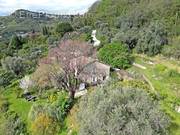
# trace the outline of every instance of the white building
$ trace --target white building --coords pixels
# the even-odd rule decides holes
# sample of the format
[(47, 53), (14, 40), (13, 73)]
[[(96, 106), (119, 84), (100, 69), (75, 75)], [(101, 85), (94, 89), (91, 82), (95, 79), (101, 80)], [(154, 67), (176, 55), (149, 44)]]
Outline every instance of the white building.
[(93, 29), (92, 34), (91, 36), (94, 43), (93, 46), (95, 47), (100, 45), (101, 41), (96, 38), (96, 34), (97, 32), (98, 31), (94, 30)]

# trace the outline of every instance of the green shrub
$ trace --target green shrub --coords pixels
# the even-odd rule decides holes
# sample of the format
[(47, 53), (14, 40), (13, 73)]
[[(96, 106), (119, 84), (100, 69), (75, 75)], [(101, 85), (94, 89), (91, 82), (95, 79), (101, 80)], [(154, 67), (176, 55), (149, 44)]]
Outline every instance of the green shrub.
[[(31, 127), (33, 133), (39, 135), (45, 135), (43, 134), (52, 135), (50, 134), (54, 135), (57, 131), (56, 129), (58, 128), (59, 132), (60, 131), (64, 124), (64, 121), (73, 104), (73, 102), (72, 100), (68, 98), (68, 96), (66, 92), (61, 92), (56, 95), (53, 95), (57, 97), (52, 101), (54, 102), (42, 103), (37, 103), (32, 106), (29, 113), (28, 117), (32, 124)], [(38, 132), (38, 129), (35, 128), (38, 126), (41, 127)], [(45, 128), (49, 129), (49, 131), (46, 131)], [(42, 123), (42, 127), (40, 126)], [(50, 95), (49, 98), (51, 97)]]
[(180, 78), (180, 73), (178, 71), (174, 70), (170, 69), (172, 70), (168, 70), (167, 72), (167, 76), (170, 77), (175, 77)]
[(28, 66), (26, 62), (23, 58), (19, 57), (6, 57), (5, 59), (1, 60), (1, 63), (3, 67), (3, 69), (9, 72), (11, 72), (17, 75), (17, 76), (21, 75), (20, 76), (24, 74), (26, 72), (27, 66)]
[(32, 121), (31, 127), (32, 135), (55, 135), (57, 131), (57, 122), (52, 119), (52, 118), (45, 114), (42, 113), (38, 115), (38, 118), (37, 116), (33, 122)]
[(4, 113), (8, 111), (9, 107), (9, 103), (6, 98), (3, 97), (3, 95), (0, 95), (0, 113)]
[(25, 135), (29, 134), (27, 133), (27, 129), (25, 124), (21, 119), (16, 113), (11, 112), (7, 114), (7, 117), (5, 121), (2, 126), (2, 129), (1, 128), (0, 130), (3, 130), (0, 132), (3, 132), (4, 135), (22, 135), (20, 134)]
[(179, 45), (175, 46), (168, 46), (168, 45), (164, 47), (162, 51), (162, 54), (166, 57), (170, 58), (174, 58), (178, 60), (180, 59), (180, 49)]
[(20, 38), (16, 35), (14, 35), (14, 37), (13, 35), (9, 45), (11, 49), (21, 49), (22, 47), (22, 43)]
[(0, 74), (0, 86), (4, 87), (8, 86), (11, 82), (12, 80), (16, 78), (16, 75), (13, 73), (9, 71), (5, 71), (3, 70)]
[(138, 8), (131, 9), (133, 10), (125, 15), (123, 15), (117, 18), (115, 25), (118, 28), (124, 31), (128, 30), (132, 28), (139, 28), (143, 26), (144, 24), (148, 22), (148, 16), (147, 11), (144, 11), (144, 9), (141, 9), (142, 7)]
[(73, 31), (73, 29), (71, 25), (72, 24), (66, 23), (68, 22), (65, 22), (57, 24), (56, 28), (55, 29), (56, 32), (62, 36), (67, 32), (69, 32)]
[(110, 43), (112, 44), (108, 44), (101, 48), (98, 53), (98, 58), (105, 63), (110, 65), (115, 68), (122, 68), (124, 69), (130, 67), (132, 58), (131, 57), (129, 52), (127, 48), (127, 46), (126, 48), (123, 44), (117, 43)]
[(91, 26), (85, 26), (81, 28), (78, 30), (78, 31), (82, 33), (84, 33), (91, 34), (93, 29)]
[(157, 73), (158, 72), (162, 73), (168, 68), (166, 66), (159, 64), (157, 64), (154, 69)]
[(140, 89), (149, 90), (150, 88), (148, 84), (141, 80), (131, 80), (127, 81), (124, 81), (120, 83), (123, 87), (126, 87)]
[(45, 26), (43, 26), (42, 29), (42, 34), (45, 35), (49, 35), (49, 28)]
[(135, 47), (137, 44), (139, 37), (139, 32), (137, 28), (131, 28), (131, 29), (123, 31), (121, 30), (118, 32), (112, 40), (116, 42), (121, 42), (127, 45), (129, 49), (131, 49), (135, 48)]
[(57, 38), (59, 37), (53, 36), (49, 36), (47, 40), (47, 44), (51, 47), (52, 45), (57, 44), (59, 39)]
[(102, 45), (110, 43), (112, 38), (113, 38), (115, 33), (113, 29), (112, 29), (108, 23), (105, 23), (101, 21), (97, 21), (95, 24), (95, 25), (97, 29), (97, 37), (101, 42)]
[(60, 109), (62, 113), (62, 118), (65, 119), (65, 118), (72, 107), (73, 105), (73, 99), (72, 101), (69, 97), (68, 99), (68, 96), (66, 92), (60, 92), (62, 93), (58, 96), (57, 101), (54, 102), (53, 105), (56, 109), (57, 107), (59, 111)]
[(73, 101), (72, 100), (68, 98), (68, 96), (66, 92), (62, 92), (57, 95), (56, 96), (56, 100), (53, 102), (48, 103), (44, 104), (40, 103), (35, 104), (32, 106), (30, 111), (29, 114), (28, 118), (32, 121), (34, 121), (39, 114), (44, 114), (50, 117), (51, 118), (55, 121), (57, 121), (61, 123), (62, 125), (63, 123), (63, 122), (67, 114), (70, 110), (73, 104)]
[(2, 59), (2, 58), (7, 56), (8, 52), (7, 47), (8, 49), (8, 45), (4, 44), (6, 43), (1, 43), (0, 41), (0, 49), (1, 47), (0, 52), (0, 59)]
[(162, 53), (165, 57), (172, 58), (179, 60), (180, 58), (180, 35), (179, 37), (175, 37), (173, 38), (171, 44), (173, 45), (168, 45), (164, 46), (163, 51), (162, 49)]
[(93, 25), (94, 17), (90, 15), (86, 14), (83, 16), (78, 16), (73, 18), (72, 24), (74, 29), (78, 30), (84, 27), (88, 26), (92, 26)]

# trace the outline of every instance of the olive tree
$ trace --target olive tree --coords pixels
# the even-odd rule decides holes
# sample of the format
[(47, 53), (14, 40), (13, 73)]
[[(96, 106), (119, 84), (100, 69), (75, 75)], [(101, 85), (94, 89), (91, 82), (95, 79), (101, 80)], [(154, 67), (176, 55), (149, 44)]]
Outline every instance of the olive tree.
[(90, 135), (88, 134), (95, 135), (164, 135), (168, 134), (167, 128), (169, 124), (169, 121), (165, 114), (158, 109), (157, 103), (151, 100), (145, 92), (141, 90), (131, 89), (123, 89), (119, 87), (115, 86), (103, 86), (105, 87), (98, 88), (89, 95), (84, 97), (80, 102), (80, 106), (78, 115), (79, 127), (80, 125), (79, 135)]
[(24, 59), (20, 57), (6, 57), (6, 58), (1, 60), (1, 64), (2, 64), (4, 70), (9, 71), (17, 75), (17, 76), (22, 75), (26, 72), (26, 70), (28, 67), (28, 65)]
[(140, 33), (140, 39), (139, 39), (137, 44), (136, 49), (138, 53), (144, 53), (151, 56), (160, 53), (162, 49), (165, 44), (168, 44), (167, 33), (163, 25), (164, 24), (162, 24), (158, 22), (153, 23), (155, 22), (151, 23), (148, 27), (143, 29)]
[(119, 31), (112, 40), (114, 42), (121, 42), (127, 45), (130, 50), (134, 48), (135, 48), (135, 47), (137, 44), (139, 37), (139, 32), (137, 28), (132, 28), (128, 30), (119, 30)]

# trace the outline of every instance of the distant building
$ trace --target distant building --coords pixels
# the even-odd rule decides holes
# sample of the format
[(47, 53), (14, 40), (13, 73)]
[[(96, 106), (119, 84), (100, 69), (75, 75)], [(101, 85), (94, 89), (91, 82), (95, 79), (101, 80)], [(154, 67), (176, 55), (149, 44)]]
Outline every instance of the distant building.
[(30, 34), (29, 33), (23, 32), (17, 32), (17, 34), (16, 32), (17, 36), (25, 38), (26, 37)]

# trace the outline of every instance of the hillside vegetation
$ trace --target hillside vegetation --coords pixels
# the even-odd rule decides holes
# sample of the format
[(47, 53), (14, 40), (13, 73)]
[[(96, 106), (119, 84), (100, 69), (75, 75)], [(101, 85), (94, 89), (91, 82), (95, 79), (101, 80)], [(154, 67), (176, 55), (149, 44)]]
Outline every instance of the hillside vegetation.
[[(179, 12), (180, 2), (177, 0), (157, 0), (159, 1), (153, 0), (104, 0), (95, 3), (90, 9), (89, 16), (87, 13), (86, 22), (93, 22), (90, 24), (99, 30), (99, 37), (104, 43), (115, 41), (119, 41), (125, 43), (129, 49), (134, 49), (138, 53), (144, 53), (152, 56), (162, 52), (162, 48), (164, 47), (167, 53), (162, 53), (166, 56), (170, 57), (179, 58), (178, 53), (179, 48), (177, 44), (179, 44), (180, 24), (180, 10)], [(174, 52), (170, 55), (170, 51)], [(89, 24), (83, 23), (87, 26)], [(170, 46), (165, 46), (168, 44)]]
[[(180, 131), (180, 114), (178, 109), (180, 109), (180, 20), (180, 0), (100, 0), (93, 4), (87, 13), (82, 16), (76, 15), (69, 20), (62, 20), (58, 18), (33, 18), (30, 16), (23, 18), (13, 15), (4, 17), (0, 17), (0, 135), (108, 135), (179, 135)], [(100, 43), (100, 46), (93, 46), (94, 41), (91, 35), (96, 29), (97, 32), (95, 36)], [(103, 82), (97, 80), (98, 72), (103, 72), (102, 78)], [(96, 84), (86, 82), (89, 80), (96, 81)], [(79, 91), (80, 88), (85, 86), (86, 90)], [(77, 93), (83, 94), (82, 97), (77, 96)], [(23, 10), (32, 13), (36, 13), (27, 10)], [(89, 69), (92, 74), (88, 74)], [(82, 71), (85, 75), (81, 76)]]

